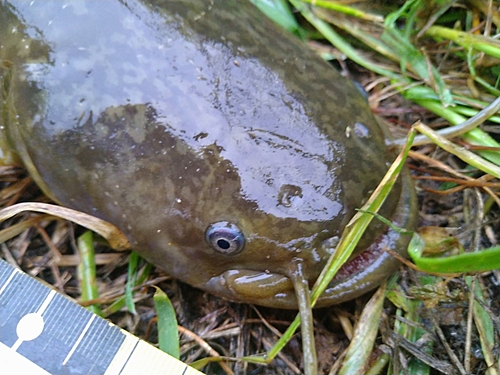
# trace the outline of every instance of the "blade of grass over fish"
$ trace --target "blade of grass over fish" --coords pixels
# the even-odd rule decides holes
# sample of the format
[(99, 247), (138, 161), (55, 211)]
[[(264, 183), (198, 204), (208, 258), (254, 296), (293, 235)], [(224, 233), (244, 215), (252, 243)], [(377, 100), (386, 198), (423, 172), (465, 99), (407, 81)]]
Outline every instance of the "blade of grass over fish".
[(178, 327), (175, 311), (171, 302), (167, 295), (159, 288), (155, 286), (156, 291), (153, 298), (157, 315), (158, 335), (159, 349), (178, 359), (180, 358), (180, 354), (179, 335), (177, 325)]
[[(463, 146), (459, 146), (448, 140), (440, 136), (434, 131), (422, 123), (417, 123), (414, 128), (431, 139), (434, 143), (448, 152), (456, 156), (468, 164), (476, 168), (497, 178), (500, 178), (500, 167), (484, 159), (472, 152), (467, 150)], [(494, 155), (498, 155), (500, 158), (500, 153), (493, 152)]]
[(123, 233), (115, 226), (105, 221), (84, 213), (78, 211), (55, 205), (35, 202), (30, 202), (28, 203), (19, 203), (0, 210), (0, 221), (3, 221), (19, 213), (30, 211), (39, 212), (66, 219), (91, 230), (97, 233), (106, 239), (114, 250), (125, 250), (130, 248), (129, 242)]
[[(351, 255), (360, 239), (373, 218), (371, 212), (377, 213), (387, 197), (395, 183), (404, 165), (414, 137), (416, 133), (412, 130), (408, 135), (408, 141), (407, 143), (389, 169), (383, 179), (367, 201), (360, 210), (354, 216), (346, 226), (339, 243), (319, 277), (312, 290), (312, 305), (314, 305), (319, 297), (327, 287), (339, 269), (348, 259)], [(371, 213), (361, 212), (366, 211)]]
[[(81, 288), (81, 300), (84, 301), (98, 299), (99, 295), (96, 277), (96, 273), (95, 254), (93, 240), (93, 233), (90, 231), (85, 231), (82, 235), (77, 238), (77, 246), (80, 257), (80, 262), (77, 268), (78, 278), (80, 280)], [(99, 305), (91, 305), (86, 308), (90, 311), (100, 316), (104, 316)]]
[[(370, 213), (357, 212), (345, 228), (339, 243), (317, 280), (311, 292), (311, 305), (313, 306), (343, 264), (348, 260), (373, 217), (372, 212), (376, 213), (384, 202), (397, 179), (400, 172), (403, 167), (416, 132), (412, 129), (409, 133), (407, 143), (391, 166), (379, 185), (365, 204), (360, 211), (367, 211)], [(258, 356), (244, 357), (243, 359), (255, 363), (270, 363), (288, 342), (300, 324), (300, 317), (298, 314), (286, 331), (271, 350), (264, 356)]]
[(347, 349), (339, 375), (360, 375), (365, 374), (371, 355), (374, 343), (377, 336), (378, 328), (385, 298), (386, 284), (384, 283), (370, 299), (364, 308), (362, 313), (356, 325), (354, 335)]

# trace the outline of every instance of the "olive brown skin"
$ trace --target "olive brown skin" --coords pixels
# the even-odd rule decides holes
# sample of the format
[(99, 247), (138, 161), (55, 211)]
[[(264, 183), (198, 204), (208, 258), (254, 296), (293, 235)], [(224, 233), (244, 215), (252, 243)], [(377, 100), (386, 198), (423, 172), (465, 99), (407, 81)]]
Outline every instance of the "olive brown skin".
[[(386, 129), (375, 120), (365, 100), (354, 86), (307, 48), (301, 41), (276, 27), (247, 1), (182, 0), (178, 1), (43, 1), (0, 1), (0, 48), (2, 96), (0, 124), (3, 138), (7, 138), (41, 188), (59, 204), (95, 215), (118, 226), (127, 235), (134, 250), (173, 276), (192, 285), (231, 300), (281, 308), (298, 308), (294, 288), (298, 263), (308, 284), (312, 286), (332, 252), (345, 225), (381, 180), (394, 156), (385, 146)], [(399, 264), (383, 250), (388, 249), (404, 253), (408, 239), (378, 223), (371, 224), (352, 260), (343, 268), (317, 304), (323, 306), (349, 300), (379, 285)], [(380, 213), (398, 226), (413, 228), (415, 220), (415, 197), (410, 177), (406, 170)]]

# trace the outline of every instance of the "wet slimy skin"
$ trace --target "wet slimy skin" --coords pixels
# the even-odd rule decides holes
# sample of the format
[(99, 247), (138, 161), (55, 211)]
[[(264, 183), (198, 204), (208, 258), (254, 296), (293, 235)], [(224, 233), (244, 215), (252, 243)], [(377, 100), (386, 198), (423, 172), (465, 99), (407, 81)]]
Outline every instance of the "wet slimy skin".
[[(395, 156), (385, 147), (386, 130), (378, 124), (359, 91), (294, 37), (277, 28), (247, 1), (184, 0), (180, 1), (43, 1), (4, 1), (0, 3), (1, 117), (2, 135), (9, 140), (40, 187), (59, 204), (92, 214), (116, 225), (128, 236), (134, 250), (179, 280), (232, 300), (282, 308), (297, 308), (293, 281), (303, 277), (311, 286), (320, 273), (344, 227), (380, 181)], [(375, 287), (398, 267), (398, 263), (382, 250), (386, 248), (403, 253), (407, 240), (379, 223), (373, 223), (352, 259), (340, 272), (317, 304), (327, 305), (349, 300)], [(414, 191), (406, 171), (381, 212), (399, 226), (413, 228), (415, 216)]]

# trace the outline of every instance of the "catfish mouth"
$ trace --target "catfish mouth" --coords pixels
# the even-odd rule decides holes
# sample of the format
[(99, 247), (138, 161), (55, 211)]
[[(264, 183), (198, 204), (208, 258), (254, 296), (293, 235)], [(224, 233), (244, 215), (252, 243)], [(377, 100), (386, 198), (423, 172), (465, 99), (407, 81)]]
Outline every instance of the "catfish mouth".
[[(298, 309), (295, 289), (291, 278), (283, 274), (243, 269), (232, 269), (224, 272), (218, 276), (213, 277), (202, 288), (212, 293), (237, 302), (250, 303), (263, 306), (287, 309)], [(399, 265), (398, 261), (383, 250), (385, 248), (392, 248), (387, 242), (388, 233), (386, 232), (378, 237), (376, 241), (370, 247), (354, 258), (343, 265), (318, 301), (316, 305), (318, 307), (340, 303), (354, 298), (379, 285), (387, 276), (387, 272), (379, 272), (382, 277), (377, 277), (377, 270), (383, 268), (387, 269), (387, 263), (393, 263), (392, 271), (396, 270)], [(373, 278), (369, 281), (367, 277), (373, 272)], [(310, 289), (314, 282), (309, 281)], [(332, 298), (333, 294), (337, 298)]]

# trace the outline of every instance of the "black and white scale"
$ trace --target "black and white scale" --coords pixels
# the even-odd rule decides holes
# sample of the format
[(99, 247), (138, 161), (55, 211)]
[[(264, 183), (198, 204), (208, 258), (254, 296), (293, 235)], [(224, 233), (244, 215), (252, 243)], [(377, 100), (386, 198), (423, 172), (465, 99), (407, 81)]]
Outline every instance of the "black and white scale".
[(0, 259), (0, 374), (61, 375), (163, 374), (180, 375), (200, 375), (203, 374), (107, 321), (88, 311), (62, 295)]

